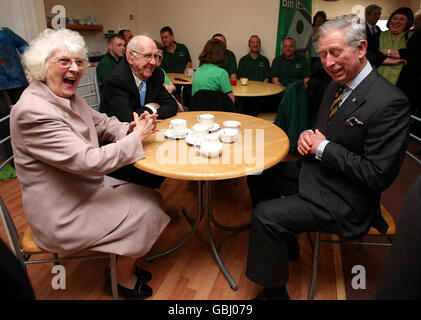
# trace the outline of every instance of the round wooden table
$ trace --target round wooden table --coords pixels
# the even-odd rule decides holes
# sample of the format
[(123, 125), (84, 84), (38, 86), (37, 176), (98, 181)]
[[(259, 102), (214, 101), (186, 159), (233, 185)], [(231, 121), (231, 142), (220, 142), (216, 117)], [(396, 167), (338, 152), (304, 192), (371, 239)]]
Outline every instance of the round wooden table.
[[(167, 73), (167, 75), (170, 79), (173, 84), (181, 85), (192, 84), (192, 79), (194, 78), (186, 76), (184, 73)], [(183, 80), (178, 80), (181, 79)]]
[(185, 95), (184, 90), (185, 92), (185, 86), (188, 85), (192, 86), (192, 79), (194, 78), (186, 76), (184, 73), (167, 73), (167, 75), (170, 79), (171, 82), (175, 85), (181, 86), (180, 91), (180, 101), (182, 105), (184, 105)]
[(239, 79), (236, 85), (232, 86), (234, 96), (239, 98), (239, 106), (240, 112), (244, 113), (244, 99), (248, 97), (260, 97), (274, 95), (281, 93), (284, 89), (282, 87), (272, 83), (263, 82), (257, 81), (253, 81), (249, 80), (247, 85), (242, 85)]
[(169, 120), (176, 118), (185, 119), (189, 128), (195, 124), (199, 115), (207, 112), (183, 112), (160, 123), (158, 127), (161, 131), (150, 136), (143, 141), (145, 158), (134, 163), (137, 168), (150, 173), (175, 179), (190, 180), (197, 180), (199, 185), (198, 200), (198, 213), (195, 219), (187, 212), (183, 211), (193, 227), (188, 234), (173, 247), (159, 254), (146, 258), (149, 261), (175, 250), (184, 244), (195, 231), (203, 216), (205, 217), (209, 239), (214, 256), (220, 268), (233, 290), (237, 290), (237, 286), (224, 265), (215, 246), (210, 226), (210, 221), (216, 226), (225, 230), (240, 230), (248, 227), (249, 223), (231, 227), (222, 226), (216, 222), (212, 215), (211, 200), (211, 181), (216, 180), (235, 178), (258, 173), (282, 161), (289, 151), (289, 140), (286, 134), (277, 126), (267, 121), (254, 117), (242, 114), (223, 112), (211, 112), (215, 117), (215, 122), (221, 126), (224, 120), (236, 120), (241, 122), (240, 134), (236, 142), (229, 144), (223, 143), (223, 149), (221, 155), (217, 158), (210, 159), (201, 155), (183, 139), (181, 140), (169, 139), (164, 135), (165, 129), (169, 127)]
[(243, 97), (249, 97), (268, 96), (278, 94), (283, 91), (282, 87), (272, 83), (263, 82), (259, 81), (253, 81), (249, 80), (247, 85), (241, 85), (240, 80), (237, 80), (237, 84), (232, 87), (234, 96)]

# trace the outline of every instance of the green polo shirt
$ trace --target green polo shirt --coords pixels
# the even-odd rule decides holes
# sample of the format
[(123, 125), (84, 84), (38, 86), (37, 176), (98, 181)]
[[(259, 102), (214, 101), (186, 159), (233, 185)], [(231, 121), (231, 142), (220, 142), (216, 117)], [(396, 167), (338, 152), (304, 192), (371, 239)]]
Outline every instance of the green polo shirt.
[(170, 53), (164, 48), (163, 59), (161, 66), (162, 70), (163, 69), (168, 73), (184, 73), (185, 68), (187, 63), (191, 61), (190, 55), (187, 47), (183, 44), (175, 42), (176, 46), (174, 53)]
[(291, 60), (285, 59), (283, 55), (278, 56), (273, 60), (271, 70), (271, 78), (279, 78), (279, 81), (285, 86), (296, 81), (305, 79), (310, 77), (310, 69), (308, 60), (304, 56), (296, 54), (295, 58)]
[(236, 58), (233, 52), (227, 49), (226, 51), (228, 64), (220, 67), (227, 71), (230, 76), (233, 74), (237, 74), (237, 67)]
[(263, 81), (271, 76), (270, 69), (270, 65), (268, 60), (265, 56), (260, 55), (254, 60), (249, 53), (240, 59), (238, 67), (238, 78), (244, 77), (254, 81)]
[(96, 68), (96, 72), (98, 84), (98, 86), (101, 92), (103, 86), (104, 86), (106, 79), (111, 72), (117, 65), (120, 61), (116, 61), (114, 57), (113, 57), (108, 51), (102, 59), (101, 59)]
[(230, 79), (228, 73), (223, 69), (214, 64), (209, 63), (205, 63), (197, 69), (194, 75), (192, 82), (192, 96), (199, 90), (206, 90), (219, 91), (227, 93), (232, 91), (232, 87), (230, 83)]

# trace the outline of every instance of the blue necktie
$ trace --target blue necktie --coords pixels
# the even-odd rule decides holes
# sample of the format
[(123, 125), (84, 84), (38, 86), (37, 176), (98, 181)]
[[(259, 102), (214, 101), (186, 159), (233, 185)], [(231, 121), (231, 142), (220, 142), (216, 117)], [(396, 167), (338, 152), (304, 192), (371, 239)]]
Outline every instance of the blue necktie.
[(144, 81), (141, 82), (140, 95), (140, 102), (142, 107), (143, 107), (145, 103), (146, 91), (146, 82)]

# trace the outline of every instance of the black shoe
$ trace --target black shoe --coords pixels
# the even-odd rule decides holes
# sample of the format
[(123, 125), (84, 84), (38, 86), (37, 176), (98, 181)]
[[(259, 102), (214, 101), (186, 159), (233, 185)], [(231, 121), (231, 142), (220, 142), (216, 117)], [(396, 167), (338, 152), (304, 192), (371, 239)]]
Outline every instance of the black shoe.
[[(138, 279), (135, 285), (134, 289), (129, 289), (118, 284), (117, 283), (119, 295), (129, 300), (143, 300), (148, 298), (152, 296), (152, 288)], [(105, 278), (104, 290), (108, 295), (112, 295), (111, 278), (107, 276)]]
[(251, 299), (252, 301), (267, 300), (268, 300), (263, 294), (262, 292), (259, 292), (257, 296)]
[(290, 300), (290, 298), (287, 291), (286, 290), (285, 285), (278, 287), (274, 287), (264, 288), (264, 289), (259, 300)]
[(149, 272), (136, 266), (135, 267), (135, 273), (136, 277), (144, 283), (145, 283), (149, 282), (152, 278), (152, 274)]
[[(136, 266), (135, 267), (135, 272), (136, 277), (144, 283), (145, 283), (149, 282), (152, 278), (152, 274), (151, 273)], [(106, 276), (109, 276), (110, 274), (110, 270), (107, 266), (105, 270)]]

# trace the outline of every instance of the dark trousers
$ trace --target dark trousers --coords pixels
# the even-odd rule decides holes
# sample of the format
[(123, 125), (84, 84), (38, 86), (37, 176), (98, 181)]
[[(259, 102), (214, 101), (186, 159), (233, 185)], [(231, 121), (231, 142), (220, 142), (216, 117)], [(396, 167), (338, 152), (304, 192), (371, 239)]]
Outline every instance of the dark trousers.
[(289, 279), (288, 252), (290, 247), (297, 244), (296, 235), (302, 232), (321, 231), (328, 229), (333, 232), (335, 227), (329, 227), (312, 209), (309, 203), (298, 194), (298, 176), (300, 162), (285, 162), (277, 165), (265, 171), (259, 176), (248, 176), (248, 185), (254, 209), (252, 219), (248, 253), (246, 276), (253, 281), (264, 287), (278, 287), (286, 284)]

